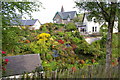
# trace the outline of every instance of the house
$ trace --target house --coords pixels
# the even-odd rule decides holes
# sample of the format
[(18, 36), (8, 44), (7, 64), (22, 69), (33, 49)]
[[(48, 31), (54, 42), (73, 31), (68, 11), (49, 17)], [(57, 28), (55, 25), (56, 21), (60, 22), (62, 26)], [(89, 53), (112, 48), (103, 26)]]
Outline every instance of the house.
[(77, 12), (75, 11), (64, 12), (64, 9), (62, 5), (61, 12), (56, 12), (55, 17), (54, 15), (53, 22), (55, 23), (59, 23), (66, 24), (70, 22), (73, 22), (73, 20), (76, 16), (77, 18)]
[[(100, 31), (101, 26), (105, 24), (105, 22), (100, 22), (96, 21), (96, 18), (94, 17), (90, 18), (88, 17), (89, 13), (85, 13), (83, 14), (84, 16), (83, 17), (82, 24), (78, 23), (80, 22), (76, 23), (76, 24), (79, 31), (79, 32), (84, 33), (91, 34), (95, 33), (99, 33)], [(117, 27), (118, 25), (118, 21), (115, 21), (114, 28), (113, 29), (113, 33), (119, 32), (118, 31)]]
[(31, 30), (35, 30), (40, 28), (41, 24), (39, 20), (38, 19), (30, 20), (26, 20), (18, 19), (20, 20), (15, 21), (17, 20), (13, 21), (11, 21), (11, 23), (14, 27), (17, 26), (21, 28), (27, 28)]

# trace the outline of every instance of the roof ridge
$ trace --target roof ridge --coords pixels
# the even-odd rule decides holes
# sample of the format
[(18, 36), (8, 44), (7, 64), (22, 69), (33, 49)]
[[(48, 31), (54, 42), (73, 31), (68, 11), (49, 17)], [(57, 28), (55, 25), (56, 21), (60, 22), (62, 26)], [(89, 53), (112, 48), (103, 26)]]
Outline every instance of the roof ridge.
[(60, 13), (66, 13), (73, 12), (77, 12), (75, 11), (67, 11), (65, 12), (57, 12)]
[[(27, 19), (23, 21), (34, 20), (39, 20), (37, 19)], [(22, 19), (21, 18), (21, 20), (22, 20)]]

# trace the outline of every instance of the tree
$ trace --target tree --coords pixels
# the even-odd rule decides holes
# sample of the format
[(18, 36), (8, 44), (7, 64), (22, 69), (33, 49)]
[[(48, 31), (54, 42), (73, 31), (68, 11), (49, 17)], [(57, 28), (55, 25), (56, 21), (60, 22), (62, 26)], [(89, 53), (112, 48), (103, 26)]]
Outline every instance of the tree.
[[(40, 10), (39, 7), (41, 6), (42, 8), (41, 3), (42, 2), (4, 2), (0, 1), (1, 6), (2, 8), (0, 12), (1, 12), (2, 16), (2, 25), (11, 25), (10, 21), (13, 20), (18, 20), (16, 19), (21, 18), (19, 17), (25, 14), (27, 14), (30, 18), (31, 16), (31, 12), (35, 11), (39, 11)], [(19, 14), (21, 15), (18, 15)]]
[(70, 31), (75, 30), (77, 29), (74, 23), (68, 23), (66, 26), (66, 30)]
[(80, 8), (85, 10), (89, 12), (91, 17), (93, 17), (93, 16), (100, 20), (105, 20), (103, 21), (108, 22), (108, 30), (107, 35), (106, 50), (106, 71), (109, 72), (110, 71), (110, 67), (112, 56), (112, 37), (113, 29), (115, 18), (116, 17), (118, 17), (116, 15), (117, 11), (116, 11), (119, 7), (120, 9), (120, 3), (114, 2), (107, 2), (109, 1), (105, 2), (101, 2), (98, 0), (95, 2), (84, 2), (82, 3), (77, 1), (75, 2), (77, 7), (80, 9)]

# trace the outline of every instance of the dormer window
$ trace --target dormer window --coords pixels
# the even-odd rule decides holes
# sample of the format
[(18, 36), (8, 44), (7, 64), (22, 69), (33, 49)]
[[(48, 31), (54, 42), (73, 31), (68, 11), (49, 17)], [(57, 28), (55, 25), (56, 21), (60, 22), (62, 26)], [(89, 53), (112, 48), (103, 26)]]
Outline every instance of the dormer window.
[(95, 17), (93, 17), (92, 20), (93, 22), (97, 22)]

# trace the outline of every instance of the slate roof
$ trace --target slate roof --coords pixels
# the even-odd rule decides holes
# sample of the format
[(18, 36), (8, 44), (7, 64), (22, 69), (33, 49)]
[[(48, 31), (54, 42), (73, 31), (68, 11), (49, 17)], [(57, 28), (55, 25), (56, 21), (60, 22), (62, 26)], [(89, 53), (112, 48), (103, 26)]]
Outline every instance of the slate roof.
[(54, 19), (57, 14), (59, 14), (61, 18), (65, 20), (69, 17), (71, 19), (73, 19), (75, 17), (76, 11), (70, 11), (68, 12), (57, 12), (53, 19)]
[(35, 20), (23, 20), (11, 21), (11, 24), (15, 25), (26, 26), (30, 26), (35, 24), (38, 19), (33, 19)]
[(4, 59), (8, 59), (9, 61), (9, 62), (6, 66), (6, 76), (9, 76), (23, 74), (25, 72), (29, 72), (27, 73), (34, 71), (37, 67), (41, 67), (42, 68), (40, 56), (39, 54), (26, 54), (28, 55), (23, 55), (11, 56), (3, 57)]

